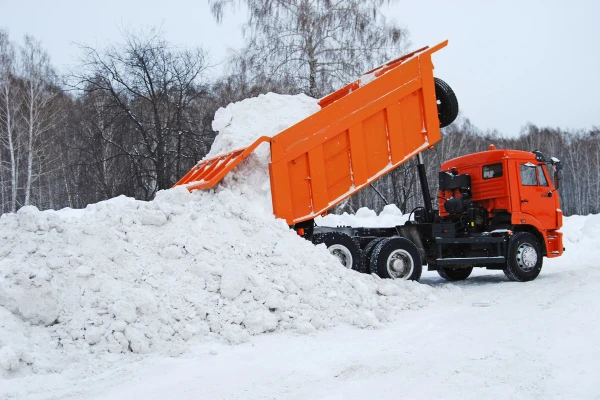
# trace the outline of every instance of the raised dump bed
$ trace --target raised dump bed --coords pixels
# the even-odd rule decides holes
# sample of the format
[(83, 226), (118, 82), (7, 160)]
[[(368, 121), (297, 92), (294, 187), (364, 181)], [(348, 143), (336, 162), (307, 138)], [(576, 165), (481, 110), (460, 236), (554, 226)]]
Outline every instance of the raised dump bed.
[(319, 100), (321, 110), (272, 137), (262, 137), (246, 148), (201, 161), (174, 186), (184, 185), (190, 190), (212, 188), (261, 143), (270, 141), (271, 161), (269, 168), (274, 216), (285, 219), (290, 226), (311, 219), (323, 213), (393, 169), (439, 141), (441, 137), (431, 55), (448, 44), (444, 41), (436, 46), (423, 48), (381, 66), (367, 73), (360, 79)]

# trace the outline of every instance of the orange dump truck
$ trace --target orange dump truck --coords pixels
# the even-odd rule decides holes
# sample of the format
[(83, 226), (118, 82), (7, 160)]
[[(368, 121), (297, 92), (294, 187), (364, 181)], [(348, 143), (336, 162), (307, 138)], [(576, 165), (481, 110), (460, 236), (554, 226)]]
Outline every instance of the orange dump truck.
[[(271, 149), (270, 178), (274, 215), (283, 219), (302, 236), (316, 244), (323, 243), (346, 267), (388, 278), (419, 280), (424, 264), (448, 280), (466, 280), (474, 267), (504, 270), (509, 280), (528, 281), (536, 278), (542, 267), (543, 256), (554, 257), (562, 254), (561, 213), (557, 191), (560, 162), (554, 158), (547, 161), (540, 152), (493, 150), (467, 155), (443, 163), (439, 178), (439, 211), (433, 208), (421, 154), (441, 140), (440, 128), (452, 124), (458, 113), (458, 102), (451, 88), (443, 81), (433, 76), (432, 54), (447, 45), (446, 41), (432, 47), (422, 48), (370, 71), (358, 80), (319, 100), (321, 110), (272, 137), (261, 137), (248, 147), (199, 162), (176, 185), (184, 185), (190, 190), (212, 188), (261, 143), (269, 141)], [(312, 220), (413, 157), (418, 159), (417, 169), (421, 185), (424, 205), (415, 210), (414, 219), (401, 226), (382, 228), (317, 227)], [(549, 166), (555, 171), (551, 179)]]

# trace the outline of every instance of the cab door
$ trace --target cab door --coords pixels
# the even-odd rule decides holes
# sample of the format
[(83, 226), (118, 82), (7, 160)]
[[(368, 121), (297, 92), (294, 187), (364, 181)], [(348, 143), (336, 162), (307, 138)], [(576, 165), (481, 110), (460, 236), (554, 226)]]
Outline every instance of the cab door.
[(518, 162), (518, 168), (520, 180), (520, 198), (521, 212), (529, 214), (538, 220), (544, 229), (557, 229), (556, 209), (557, 209), (555, 196), (559, 196), (557, 192), (553, 190), (545, 165), (541, 164), (535, 164), (531, 162)]

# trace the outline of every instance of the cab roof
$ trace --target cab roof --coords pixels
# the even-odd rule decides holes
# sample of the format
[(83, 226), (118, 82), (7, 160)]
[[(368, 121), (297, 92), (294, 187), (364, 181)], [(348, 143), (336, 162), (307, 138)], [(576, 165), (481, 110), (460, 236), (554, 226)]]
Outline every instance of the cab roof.
[(471, 165), (496, 163), (506, 159), (517, 159), (537, 163), (536, 155), (532, 152), (516, 150), (498, 149), (495, 149), (470, 154), (448, 160), (441, 165), (441, 170), (448, 170), (454, 167), (458, 167)]

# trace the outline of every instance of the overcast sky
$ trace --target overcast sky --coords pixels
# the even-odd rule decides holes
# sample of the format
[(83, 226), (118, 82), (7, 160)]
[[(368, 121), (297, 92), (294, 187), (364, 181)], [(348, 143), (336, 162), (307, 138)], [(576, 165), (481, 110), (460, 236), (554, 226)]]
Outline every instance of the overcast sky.
[[(528, 121), (541, 126), (551, 126), (566, 129), (583, 129), (600, 125), (600, 107), (597, 102), (600, 89), (600, 1), (586, 0), (520, 0), (477, 1), (473, 0), (400, 0), (385, 14), (410, 31), (413, 48), (436, 44), (445, 39), (451, 40), (449, 46), (434, 55), (435, 74), (449, 83), (457, 95), (462, 112), (478, 127), (484, 130), (495, 129), (508, 136), (515, 136)], [(99, 1), (71, 0), (38, 1), (0, 0), (0, 28), (7, 30), (14, 41), (21, 41), (23, 35), (28, 33), (39, 39), (48, 51), (55, 66), (62, 70), (76, 63), (79, 52), (75, 42), (102, 47), (110, 41), (118, 41), (120, 28), (136, 28), (152, 25), (161, 25), (167, 39), (174, 44), (182, 46), (202, 46), (209, 51), (214, 65), (222, 61), (228, 47), (239, 47), (242, 42), (240, 27), (246, 16), (241, 12), (226, 15), (224, 23), (218, 26), (210, 14), (206, 1), (105, 0)]]

